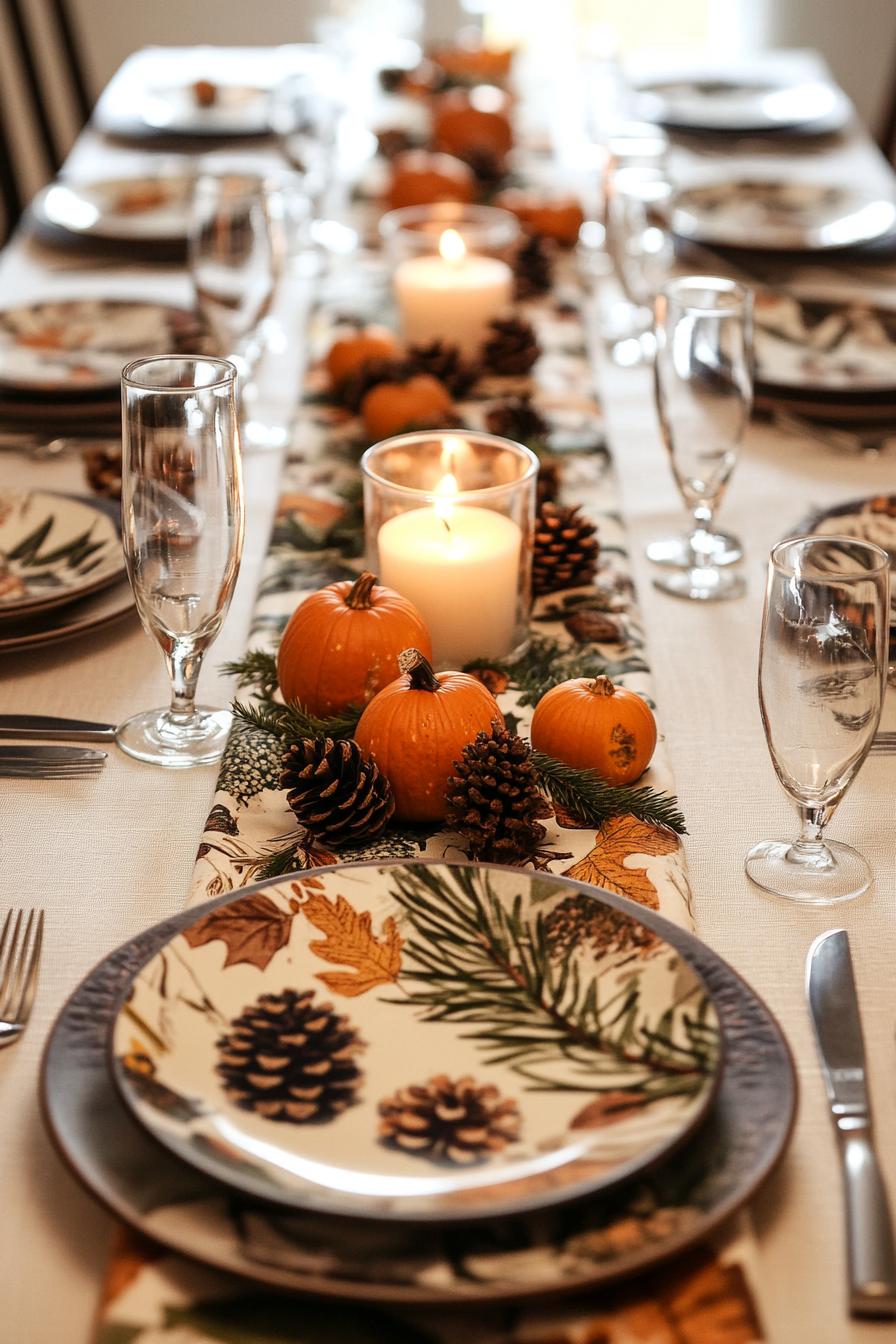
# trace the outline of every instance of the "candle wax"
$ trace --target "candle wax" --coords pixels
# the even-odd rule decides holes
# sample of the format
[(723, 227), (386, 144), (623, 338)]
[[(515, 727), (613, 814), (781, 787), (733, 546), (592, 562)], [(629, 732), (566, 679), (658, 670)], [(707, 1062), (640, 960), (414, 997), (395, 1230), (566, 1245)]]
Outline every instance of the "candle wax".
[(407, 343), (424, 343), (438, 338), (455, 343), (468, 355), (476, 354), (489, 322), (512, 302), (513, 275), (509, 265), (495, 258), (478, 255), (467, 255), (456, 261), (447, 261), (440, 256), (429, 255), (406, 259), (395, 270), (394, 282), (401, 329)]
[(515, 647), (520, 555), (523, 533), (514, 521), (489, 509), (456, 504), (443, 519), (432, 507), (410, 510), (388, 520), (378, 532), (379, 580), (413, 602), (424, 617), (432, 638), (434, 661), (438, 667), (456, 669), (479, 657), (503, 657)]

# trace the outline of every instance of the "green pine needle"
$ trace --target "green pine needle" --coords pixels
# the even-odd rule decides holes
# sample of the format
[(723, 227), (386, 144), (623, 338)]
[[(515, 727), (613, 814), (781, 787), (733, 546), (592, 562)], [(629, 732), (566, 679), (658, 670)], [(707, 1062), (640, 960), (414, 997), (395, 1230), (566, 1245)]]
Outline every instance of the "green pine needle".
[(233, 700), (232, 710), (237, 719), (258, 730), (276, 736), (286, 745), (294, 741), (310, 738), (329, 737), (335, 740), (351, 738), (355, 730), (361, 711), (352, 706), (348, 707), (337, 716), (325, 719), (312, 714), (297, 702), (291, 701), (283, 705), (273, 702), (255, 705)]
[(259, 649), (249, 649), (242, 659), (224, 663), (221, 669), (224, 675), (236, 677), (240, 688), (252, 687), (262, 699), (270, 699), (278, 687), (277, 663), (275, 654)]
[(588, 825), (599, 826), (611, 817), (623, 814), (630, 814), (647, 823), (666, 827), (679, 834), (686, 834), (686, 825), (676, 797), (645, 786), (637, 787), (611, 785), (594, 771), (577, 769), (541, 752), (532, 750), (531, 759), (542, 785), (554, 803)]
[(302, 867), (298, 857), (298, 852), (301, 846), (300, 841), (297, 837), (281, 849), (272, 851), (258, 868), (256, 876), (258, 880), (265, 880), (277, 878), (298, 870)]

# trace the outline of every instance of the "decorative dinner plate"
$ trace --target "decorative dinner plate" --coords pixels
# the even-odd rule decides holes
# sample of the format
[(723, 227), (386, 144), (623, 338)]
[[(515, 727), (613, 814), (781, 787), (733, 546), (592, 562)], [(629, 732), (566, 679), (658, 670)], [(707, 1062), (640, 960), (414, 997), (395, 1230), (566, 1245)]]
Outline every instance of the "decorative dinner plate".
[(121, 369), (133, 357), (188, 350), (201, 334), (194, 313), (153, 302), (100, 299), (41, 302), (0, 310), (0, 387), (7, 392), (95, 395), (119, 389)]
[(789, 294), (759, 290), (754, 298), (754, 341), (756, 386), (764, 390), (803, 394), (808, 392), (828, 400), (886, 395), (889, 401), (896, 401), (896, 311), (857, 301), (850, 302), (840, 298)]
[[(886, 494), (852, 501), (813, 512), (802, 524), (800, 532), (807, 534), (829, 535), (854, 538), (875, 544), (889, 553), (891, 570), (896, 571), (896, 494)], [(891, 596), (891, 605), (896, 615), (896, 587)]]
[(636, 95), (636, 113), (640, 119), (654, 121), (673, 129), (741, 133), (754, 133), (821, 128), (826, 133), (839, 129), (847, 122), (851, 108), (849, 101), (838, 88), (822, 81), (786, 83), (729, 78), (694, 77), (660, 81), (641, 86)]
[(136, 110), (136, 118), (148, 131), (176, 135), (199, 136), (255, 136), (268, 134), (270, 91), (257, 85), (228, 82), (216, 82), (206, 79), (195, 83), (159, 85), (145, 90)]
[(118, 1016), (112, 1038), (114, 1077), (141, 1124), (183, 1159), (256, 1197), (356, 1217), (448, 1220), (507, 1214), (602, 1190), (652, 1163), (693, 1129), (710, 1105), (719, 1061), (717, 1015), (701, 978), (670, 945), (634, 918), (605, 905), (599, 892), (575, 896), (552, 876), (466, 865), (366, 866), (326, 870), (312, 880), (285, 880), (195, 921), (140, 970)]
[(43, 491), (0, 489), (0, 622), (33, 615), (82, 598), (121, 579), (126, 571), (118, 528), (109, 510), (91, 501)]
[(57, 230), (79, 239), (93, 239), (122, 244), (163, 244), (184, 246), (189, 226), (189, 209), (195, 178), (186, 174), (154, 175), (83, 182), (59, 180), (38, 193), (30, 207), (32, 218), (40, 231)]
[(670, 220), (672, 231), (680, 237), (698, 243), (756, 250), (829, 250), (859, 245), (883, 236), (896, 227), (896, 202), (838, 184), (801, 182), (789, 180), (747, 179), (706, 183), (682, 189), (673, 197)]
[[(416, 1303), (496, 1301), (578, 1291), (637, 1273), (706, 1238), (752, 1196), (774, 1168), (786, 1147), (795, 1113), (796, 1079), (786, 1042), (770, 1013), (732, 969), (692, 934), (618, 896), (600, 892), (602, 906), (636, 918), (661, 937), (706, 981), (720, 1020), (725, 1064), (708, 1116), (698, 1132), (669, 1158), (638, 1178), (603, 1195), (531, 1214), (467, 1225), (375, 1223), (278, 1208), (246, 1198), (183, 1163), (153, 1142), (122, 1102), (108, 1071), (108, 1034), (123, 995), (139, 970), (180, 932), (234, 902), (233, 893), (169, 919), (121, 946), (90, 973), (65, 1006), (50, 1036), (43, 1061), (41, 1094), (45, 1118), (60, 1154), (92, 1194), (116, 1216), (172, 1250), (272, 1286), (339, 1297)], [(574, 897), (596, 891), (566, 879), (555, 879)], [(239, 892), (240, 901), (267, 890), (265, 883)]]
[(35, 648), (56, 644), (87, 634), (92, 634), (136, 611), (132, 591), (127, 582), (115, 585), (64, 607), (13, 621), (5, 620), (0, 623), (0, 653), (26, 652)]

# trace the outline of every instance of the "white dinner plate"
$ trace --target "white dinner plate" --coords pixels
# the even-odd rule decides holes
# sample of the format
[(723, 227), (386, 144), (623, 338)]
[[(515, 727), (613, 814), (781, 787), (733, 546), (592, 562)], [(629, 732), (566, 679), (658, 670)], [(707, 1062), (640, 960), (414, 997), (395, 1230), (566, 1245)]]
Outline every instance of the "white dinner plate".
[(851, 104), (841, 90), (831, 84), (816, 80), (793, 83), (723, 77), (695, 76), (652, 82), (637, 90), (635, 114), (639, 119), (653, 121), (673, 129), (739, 133), (756, 133), (817, 128), (829, 133), (841, 128), (851, 115)]
[(201, 918), (177, 936), (138, 972), (112, 1033), (113, 1073), (126, 1101), (146, 1128), (186, 1161), (245, 1191), (287, 1204), (361, 1217), (463, 1219), (519, 1211), (605, 1188), (652, 1163), (695, 1127), (712, 1098), (719, 1066), (717, 1013), (701, 979), (664, 940), (584, 886), (577, 897), (550, 876), (471, 865), (362, 865), (325, 871), (305, 884), (298, 874)]
[(860, 245), (884, 236), (896, 228), (896, 202), (837, 183), (801, 182), (783, 179), (751, 179), (712, 181), (677, 191), (671, 203), (671, 229), (677, 236), (698, 243), (756, 250), (821, 251)]
[(37, 225), (61, 230), (77, 236), (123, 242), (184, 242), (188, 232), (190, 202), (196, 178), (186, 174), (169, 174), (107, 179), (83, 182), (60, 180), (41, 190), (32, 202), (30, 209)]

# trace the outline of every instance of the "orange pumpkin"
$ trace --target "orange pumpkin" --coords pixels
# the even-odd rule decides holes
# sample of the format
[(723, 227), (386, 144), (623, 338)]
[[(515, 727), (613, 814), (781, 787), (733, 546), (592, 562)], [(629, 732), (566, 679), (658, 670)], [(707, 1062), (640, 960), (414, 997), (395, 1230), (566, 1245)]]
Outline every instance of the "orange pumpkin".
[(621, 686), (616, 686), (604, 675), (594, 679), (578, 678), (563, 682), (553, 688), (539, 701), (532, 719), (530, 737), (533, 748), (579, 769), (592, 769), (613, 784), (628, 784), (640, 777), (651, 760), (657, 740), (656, 723), (651, 710), (641, 696)]
[(360, 406), (365, 429), (373, 442), (383, 439), (412, 427), (441, 422), (454, 409), (450, 393), (440, 381), (430, 375), (420, 374), (412, 377), (401, 383), (389, 382), (378, 383), (364, 397)]
[(391, 785), (396, 804), (395, 818), (405, 822), (442, 821), (446, 815), (446, 788), (464, 748), (482, 731), (489, 731), (495, 721), (503, 726), (503, 717), (496, 701), (486, 687), (472, 675), (453, 671), (434, 673), (429, 662), (418, 649), (408, 648), (399, 657), (400, 676), (377, 695), (365, 708), (354, 734), (360, 748), (372, 757)]
[(454, 89), (438, 98), (433, 125), (433, 138), (437, 149), (462, 157), (472, 150), (488, 150), (502, 161), (513, 145), (513, 134), (508, 112), (510, 101), (506, 94), (491, 86), (480, 86), (470, 90)]
[(542, 237), (551, 239), (563, 247), (569, 248), (577, 244), (580, 230), (584, 221), (584, 212), (578, 199), (572, 196), (545, 197), (536, 192), (508, 189), (495, 196), (494, 204), (515, 214), (525, 229)]
[(491, 81), (502, 81), (509, 76), (514, 54), (514, 49), (489, 47), (478, 45), (447, 46), (434, 50), (432, 58), (447, 74), (456, 78)]
[(393, 160), (391, 183), (387, 194), (390, 207), (394, 209), (409, 206), (424, 205), (447, 201), (466, 203), (473, 201), (476, 189), (474, 174), (467, 164), (450, 155), (415, 149), (399, 155)]
[(333, 384), (338, 384), (373, 360), (394, 358), (399, 352), (400, 347), (394, 334), (385, 327), (372, 325), (361, 329), (354, 334), (346, 336), (334, 342), (326, 358), (326, 368)]
[(430, 635), (421, 614), (411, 602), (386, 586), (378, 585), (374, 575), (366, 571), (355, 580), (339, 581), (309, 596), (295, 610), (282, 636), (277, 661), (279, 686), (284, 699), (297, 701), (313, 713), (326, 718), (351, 705), (362, 707), (393, 679), (396, 657), (411, 641), (430, 653)]

